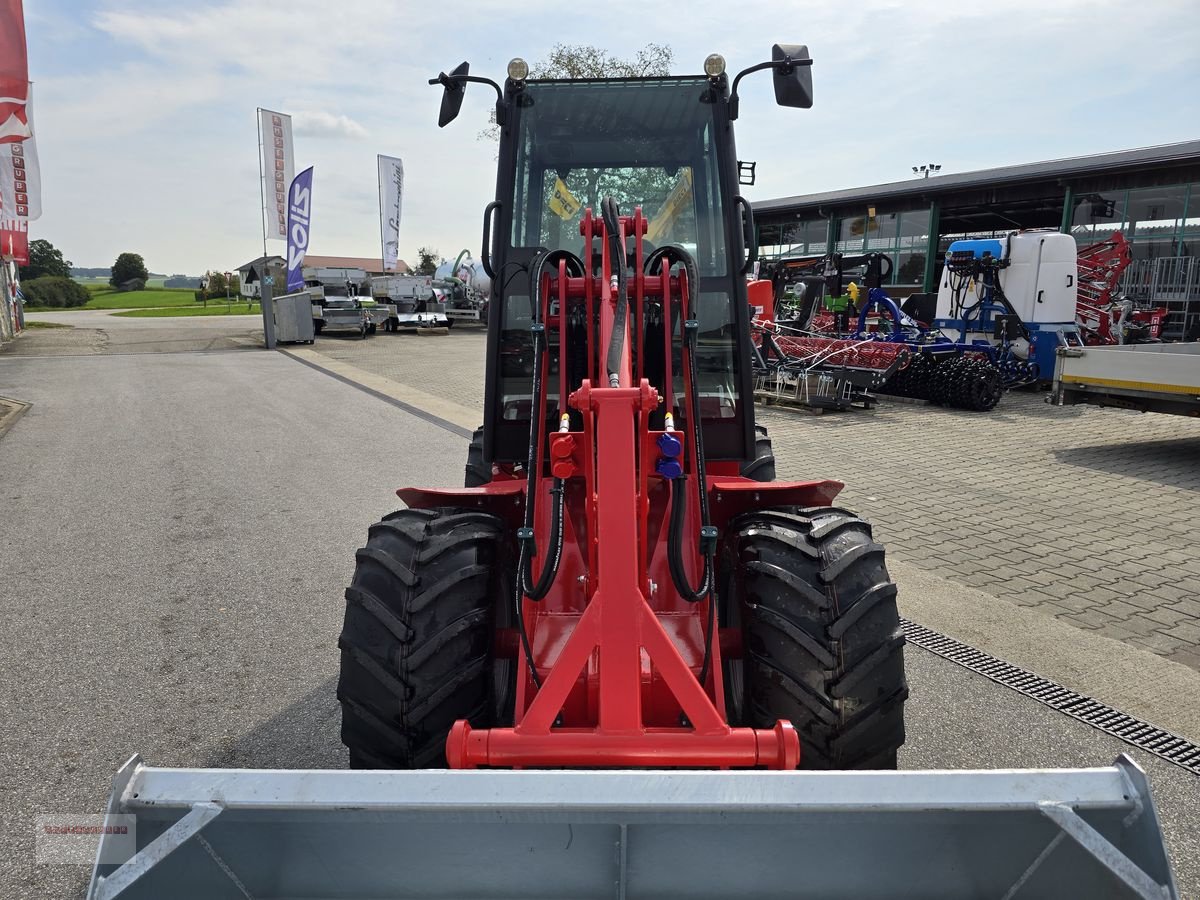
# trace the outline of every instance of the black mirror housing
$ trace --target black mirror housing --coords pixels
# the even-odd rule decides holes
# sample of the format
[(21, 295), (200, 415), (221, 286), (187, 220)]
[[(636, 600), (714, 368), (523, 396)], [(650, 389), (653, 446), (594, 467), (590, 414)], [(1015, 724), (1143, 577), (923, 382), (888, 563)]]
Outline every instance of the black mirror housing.
[(772, 49), (772, 60), (775, 64), (772, 70), (776, 103), (781, 106), (806, 109), (813, 107), (813, 90), (811, 68), (812, 62), (807, 45), (788, 45), (775, 44)]
[(444, 91), (439, 112), (438, 127), (444, 127), (455, 119), (459, 113), (463, 102), (467, 82), (460, 77), (469, 75), (469, 63), (464, 61), (451, 72), (449, 76), (442, 75), (439, 79), (444, 87)]

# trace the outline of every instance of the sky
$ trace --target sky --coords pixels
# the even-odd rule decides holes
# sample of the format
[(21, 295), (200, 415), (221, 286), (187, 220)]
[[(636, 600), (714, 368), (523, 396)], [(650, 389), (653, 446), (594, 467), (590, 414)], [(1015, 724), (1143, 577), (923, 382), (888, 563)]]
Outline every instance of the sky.
[(1200, 138), (1200, 17), (1192, 0), (1008, 0), (1003, 4), (945, 0), (886, 0), (783, 2), (693, 0), (690, 4), (525, 2), (417, 3), (388, 0), (217, 0), (103, 2), (24, 0), (36, 130), (43, 185), (43, 216), (31, 225), (30, 238), (47, 238), (79, 267), (108, 267), (120, 252), (140, 252), (152, 272), (192, 274), (233, 268), (263, 252), (255, 112), (259, 106), (292, 114), (297, 170), (314, 165), (311, 254), (379, 256), (376, 153), (402, 157), (406, 176), (400, 239), (401, 257), (413, 263), (418, 246), (436, 247), (446, 257), (480, 246), (482, 210), (495, 194), (495, 143), (478, 139), (494, 96), (487, 86), (472, 85), (458, 121), (438, 130), (440, 91), (427, 80), (467, 59), (474, 73), (502, 81), (509, 58), (543, 59), (556, 43), (587, 43), (630, 58), (649, 41), (668, 43), (674, 52), (673, 74), (699, 74), (707, 53), (722, 52), (731, 72), (769, 58), (772, 43), (807, 43), (814, 61), (814, 108), (802, 111), (775, 107), (768, 72), (745, 78), (736, 136), (739, 159), (758, 161), (756, 186), (745, 189), (750, 201), (902, 180), (915, 164), (939, 163), (942, 174)]

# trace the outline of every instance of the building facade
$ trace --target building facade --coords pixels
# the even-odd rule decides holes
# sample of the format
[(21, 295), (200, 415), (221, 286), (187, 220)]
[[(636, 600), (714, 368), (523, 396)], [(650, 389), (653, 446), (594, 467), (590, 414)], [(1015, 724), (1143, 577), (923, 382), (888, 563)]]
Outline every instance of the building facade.
[(1124, 275), (1122, 289), (1138, 302), (1165, 306), (1170, 310), (1165, 335), (1179, 338), (1200, 325), (1200, 140), (1154, 147), (925, 178), (853, 189), (769, 200), (753, 204), (762, 259), (873, 252), (887, 253), (892, 262), (889, 286), (896, 295), (935, 290), (946, 248), (957, 239), (1000, 236), (1021, 228), (1054, 228), (1073, 234), (1081, 248), (1120, 230), (1131, 243), (1133, 262)]

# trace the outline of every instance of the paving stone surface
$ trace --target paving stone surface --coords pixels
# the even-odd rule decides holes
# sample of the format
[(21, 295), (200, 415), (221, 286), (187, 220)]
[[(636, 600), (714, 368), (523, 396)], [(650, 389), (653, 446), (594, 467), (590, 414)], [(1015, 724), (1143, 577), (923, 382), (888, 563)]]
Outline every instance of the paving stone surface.
[[(771, 430), (780, 478), (834, 477), (847, 483), (839, 502), (873, 522), (877, 536), (895, 555), (997, 596), (1200, 669), (1200, 421), (1183, 417), (1084, 407), (1055, 408), (1045, 403), (1045, 394), (1010, 393), (992, 413), (970, 413), (883, 400), (877, 409), (815, 416), (779, 407), (758, 407), (758, 421)], [(368, 341), (320, 339), (314, 348), (326, 355), (468, 407), (483, 407), (484, 332), (459, 326), (449, 336), (378, 335)]]

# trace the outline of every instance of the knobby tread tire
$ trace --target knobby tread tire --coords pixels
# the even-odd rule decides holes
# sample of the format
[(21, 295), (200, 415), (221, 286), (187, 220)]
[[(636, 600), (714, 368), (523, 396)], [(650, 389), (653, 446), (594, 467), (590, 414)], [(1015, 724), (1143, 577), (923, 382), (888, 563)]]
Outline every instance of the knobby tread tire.
[(767, 428), (760, 425), (755, 425), (756, 438), (754, 458), (742, 464), (740, 470), (741, 476), (760, 482), (773, 482), (776, 477), (776, 462)]
[(403, 510), (391, 514), (370, 528), (367, 544), (356, 553), (357, 564), (351, 585), (346, 591), (345, 623), (339, 640), (341, 667), (337, 695), (342, 707), (342, 741), (349, 749), (352, 768), (417, 768), (445, 766), (445, 739), (454, 721), (465, 718), (478, 728), (493, 724), (493, 605), (502, 580), (504, 526), (498, 518), (478, 511), (444, 510)]
[(465, 469), (464, 486), (469, 488), (487, 485), (492, 481), (492, 467), (484, 462), (483, 451), (483, 427), (479, 426), (473, 433), (468, 451)]
[(870, 525), (845, 510), (826, 507), (794, 510), (769, 510), (746, 514), (731, 524), (725, 557), (733, 567), (733, 602), (738, 602), (744, 637), (745, 724), (770, 729), (779, 718), (791, 721), (801, 736), (801, 769), (895, 769), (898, 748), (905, 742), (903, 705), (908, 693), (903, 662), (903, 638), (896, 603), (896, 590), (886, 571), (883, 547), (873, 541)]

